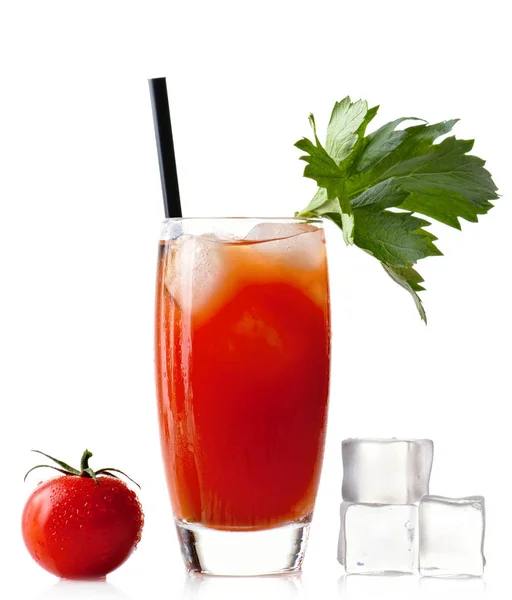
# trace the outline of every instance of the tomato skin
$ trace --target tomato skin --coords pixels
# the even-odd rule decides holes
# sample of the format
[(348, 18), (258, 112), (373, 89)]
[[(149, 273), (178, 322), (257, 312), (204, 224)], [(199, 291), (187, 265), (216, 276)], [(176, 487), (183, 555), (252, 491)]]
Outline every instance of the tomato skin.
[(99, 476), (97, 485), (92, 478), (73, 476), (62, 476), (43, 482), (36, 488), (27, 501), (22, 516), (22, 533), (26, 547), (36, 562), (50, 573), (62, 578), (79, 578), (102, 577), (119, 567), (130, 555), (140, 540), (144, 520), (141, 506), (135, 493), (120, 480), (107, 476)]

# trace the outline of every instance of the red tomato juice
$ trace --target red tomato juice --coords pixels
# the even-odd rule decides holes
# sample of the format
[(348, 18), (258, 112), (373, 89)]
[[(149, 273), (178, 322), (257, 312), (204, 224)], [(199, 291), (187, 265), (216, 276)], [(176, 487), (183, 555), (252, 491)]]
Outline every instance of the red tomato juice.
[(323, 230), (298, 234), (313, 236), (308, 250), (291, 249), (284, 239), (253, 243), (225, 242), (186, 236), (184, 240), (161, 242), (157, 283), (156, 324), (156, 375), (162, 452), (174, 513), (178, 520), (224, 530), (260, 530), (311, 518), (320, 475), (326, 427), (330, 352), (330, 320), (327, 268)]

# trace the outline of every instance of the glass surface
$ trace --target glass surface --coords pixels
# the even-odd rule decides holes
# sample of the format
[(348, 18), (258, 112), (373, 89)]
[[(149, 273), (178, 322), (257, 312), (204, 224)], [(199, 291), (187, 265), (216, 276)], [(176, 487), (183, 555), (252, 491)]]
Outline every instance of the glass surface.
[(167, 480), (185, 563), (190, 570), (227, 575), (247, 575), (293, 571), (301, 567), (320, 475), (326, 428), (330, 357), (330, 319), (328, 280), (324, 233), (320, 221), (299, 219), (232, 219), (168, 219), (163, 225), (159, 253), (156, 298), (156, 374), (162, 451)]

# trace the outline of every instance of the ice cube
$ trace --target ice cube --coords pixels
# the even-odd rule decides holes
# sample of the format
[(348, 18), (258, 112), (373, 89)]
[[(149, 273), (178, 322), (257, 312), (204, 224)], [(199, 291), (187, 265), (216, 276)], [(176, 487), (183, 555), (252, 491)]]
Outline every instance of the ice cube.
[(217, 238), (196, 236), (185, 234), (171, 244), (165, 268), (165, 286), (170, 295), (186, 313), (198, 313), (211, 307), (212, 309), (222, 290), (228, 273), (228, 264), (223, 254), (225, 244)]
[(348, 502), (394, 504), (410, 504), (416, 502), (429, 492), (429, 482), (433, 458), (433, 444), (431, 440), (423, 439), (396, 439), (347, 439), (342, 442), (343, 470), (343, 480), (342, 491), (343, 499)]
[(248, 241), (258, 242), (253, 245), (254, 251), (262, 258), (268, 257), (274, 262), (280, 262), (296, 268), (307, 269), (317, 269), (322, 266), (325, 259), (325, 240), (323, 230), (307, 223), (276, 223), (268, 222), (256, 225), (245, 238)]
[(266, 241), (290, 238), (303, 233), (314, 232), (318, 231), (318, 227), (307, 223), (295, 222), (284, 223), (279, 221), (273, 222), (268, 222), (260, 223), (253, 227), (244, 239), (252, 241)]
[(231, 243), (240, 241), (243, 239), (232, 233), (227, 231), (221, 230), (217, 230), (214, 232), (199, 234), (198, 238), (216, 242), (229, 242)]
[(340, 509), (341, 521), (338, 554), (338, 559), (348, 573), (381, 573), (385, 572), (412, 573), (417, 567), (417, 530), (418, 510), (415, 505), (394, 505), (356, 504), (343, 502)]
[(422, 498), (419, 509), (420, 553), (420, 571), (422, 575), (435, 576), (455, 576), (459, 575), (476, 576), (482, 576), (485, 562), (483, 549), (484, 543), (485, 517), (485, 505), (483, 496), (476, 496), (461, 498), (448, 498), (434, 495)]

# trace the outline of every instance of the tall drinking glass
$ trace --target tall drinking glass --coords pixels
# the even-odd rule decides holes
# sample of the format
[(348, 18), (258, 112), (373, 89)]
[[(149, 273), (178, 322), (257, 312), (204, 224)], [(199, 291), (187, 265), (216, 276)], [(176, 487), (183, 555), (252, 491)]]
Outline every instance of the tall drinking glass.
[(221, 575), (252, 575), (289, 572), (301, 569), (321, 471), (326, 427), (330, 360), (330, 322), (328, 278), (324, 233), (320, 219), (222, 219), (169, 219), (163, 222), (159, 253), (156, 298), (156, 375), (162, 454), (183, 557), (188, 570)]

